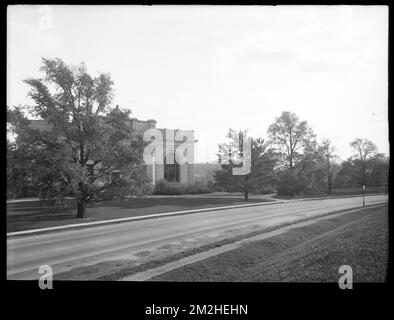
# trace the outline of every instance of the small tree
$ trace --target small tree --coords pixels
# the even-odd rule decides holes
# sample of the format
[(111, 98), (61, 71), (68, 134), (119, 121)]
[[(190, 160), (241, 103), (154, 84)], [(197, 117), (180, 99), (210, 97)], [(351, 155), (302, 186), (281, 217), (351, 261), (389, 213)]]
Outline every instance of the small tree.
[(77, 218), (85, 217), (85, 203), (97, 197), (103, 197), (107, 194), (122, 195), (142, 192), (148, 179), (142, 166), (142, 152), (144, 145), (143, 140), (134, 135), (129, 120), (129, 112), (111, 107), (113, 81), (108, 74), (99, 74), (96, 78), (89, 75), (84, 64), (73, 66), (66, 65), (61, 59), (43, 59), (41, 70), (44, 76), (39, 79), (30, 78), (24, 81), (31, 87), (29, 95), (36, 105), (20, 109), (46, 121), (51, 130), (36, 130), (27, 125), (28, 119), (20, 116), (11, 118), (17, 137), (16, 143), (20, 147), (31, 145), (41, 156), (35, 160), (37, 187), (42, 198), (74, 196), (77, 202)]
[(326, 164), (327, 186), (327, 194), (330, 195), (332, 194), (333, 177), (334, 169), (336, 166), (333, 162), (335, 155), (334, 156), (335, 147), (334, 147), (329, 139), (324, 139), (320, 147), (320, 151), (325, 159)]
[[(220, 185), (228, 192), (233, 192), (238, 191), (243, 192), (245, 201), (248, 200), (250, 192), (261, 192), (271, 186), (274, 182), (274, 167), (276, 163), (276, 156), (267, 143), (261, 138), (255, 139), (251, 139), (251, 146), (250, 155), (247, 154), (246, 149), (242, 142), (247, 135), (247, 131), (237, 131), (230, 129), (227, 136), (230, 140), (229, 144), (224, 144), (220, 146), (219, 154), (218, 155), (222, 170), (215, 171), (215, 179), (216, 185)], [(245, 161), (250, 161), (250, 171), (244, 175), (233, 175), (233, 168), (245, 166)]]
[(361, 163), (360, 177), (361, 183), (362, 185), (366, 185), (366, 173), (368, 160), (376, 155), (377, 151), (377, 147), (376, 146), (373, 142), (368, 139), (365, 139), (357, 138), (349, 144), (354, 149), (355, 153), (355, 158), (359, 159)]

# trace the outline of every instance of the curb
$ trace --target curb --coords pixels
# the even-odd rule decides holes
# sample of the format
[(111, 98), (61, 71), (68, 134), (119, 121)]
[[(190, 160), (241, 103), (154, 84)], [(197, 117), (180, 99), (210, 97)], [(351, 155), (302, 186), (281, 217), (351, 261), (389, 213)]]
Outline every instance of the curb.
[(115, 219), (98, 221), (94, 222), (73, 224), (60, 226), (51, 227), (36, 229), (13, 232), (7, 233), (7, 238), (22, 236), (33, 235), (48, 233), (55, 231), (60, 231), (73, 230), (92, 227), (97, 226), (102, 226), (120, 223), (164, 217), (173, 216), (196, 213), (211, 211), (215, 211), (233, 209), (238, 208), (260, 206), (299, 201), (300, 200), (281, 200), (279, 201), (272, 201), (259, 203), (236, 205), (231, 206), (215, 207), (198, 209), (178, 211), (173, 212), (153, 214), (149, 215)]

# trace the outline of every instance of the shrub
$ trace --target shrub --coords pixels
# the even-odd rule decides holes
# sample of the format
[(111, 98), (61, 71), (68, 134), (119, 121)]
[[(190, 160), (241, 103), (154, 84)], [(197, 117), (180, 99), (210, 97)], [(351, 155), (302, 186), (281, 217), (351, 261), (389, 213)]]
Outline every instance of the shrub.
[(199, 194), (208, 193), (212, 192), (210, 188), (208, 186), (201, 182), (196, 182), (193, 184), (189, 184), (184, 186), (185, 188), (184, 193), (189, 194)]
[(297, 195), (301, 193), (306, 189), (306, 185), (307, 183), (304, 178), (305, 177), (298, 177), (296, 173), (291, 171), (285, 171), (280, 175), (278, 183), (276, 190), (277, 190), (278, 195), (288, 195), (292, 196)]
[(123, 177), (115, 182), (111, 184), (105, 189), (99, 192), (96, 192), (95, 200), (101, 201), (118, 200), (126, 199), (132, 197), (142, 198), (148, 195), (152, 194), (153, 188), (152, 184), (150, 182), (142, 181), (138, 181)]
[(260, 193), (263, 194), (271, 194), (276, 192), (276, 190), (274, 186), (267, 186), (260, 188)]
[(214, 184), (212, 189), (214, 190), (212, 191), (219, 192), (224, 192), (226, 191), (224, 187), (218, 184)]
[(161, 180), (156, 183), (153, 194), (158, 195), (170, 195), (193, 194), (197, 194), (208, 193), (212, 192), (212, 189), (208, 187), (208, 186), (201, 182), (197, 182), (192, 184), (182, 184), (178, 182), (170, 182), (165, 180)]
[(179, 195), (184, 193), (184, 190), (183, 185), (177, 182), (171, 182), (164, 180), (159, 180), (155, 185), (154, 191), (153, 194), (160, 195)]

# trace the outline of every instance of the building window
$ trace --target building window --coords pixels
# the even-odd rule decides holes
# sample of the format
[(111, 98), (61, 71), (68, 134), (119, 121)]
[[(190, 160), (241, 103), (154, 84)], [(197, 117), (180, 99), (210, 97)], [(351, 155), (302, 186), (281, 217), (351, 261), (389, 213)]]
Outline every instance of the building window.
[(180, 170), (179, 165), (176, 161), (175, 158), (175, 154), (173, 164), (167, 164), (167, 157), (165, 158), (164, 167), (164, 178), (165, 180), (175, 182), (173, 181), (179, 182), (180, 180)]

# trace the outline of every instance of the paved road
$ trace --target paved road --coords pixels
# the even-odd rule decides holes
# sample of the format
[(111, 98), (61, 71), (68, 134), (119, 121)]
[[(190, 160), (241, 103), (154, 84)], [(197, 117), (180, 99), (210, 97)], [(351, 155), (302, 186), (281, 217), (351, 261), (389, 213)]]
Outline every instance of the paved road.
[[(200, 237), (206, 235), (214, 236), (230, 231), (242, 227), (266, 227), (314, 216), (320, 215), (339, 210), (358, 207), (363, 203), (360, 197), (300, 201), (284, 203), (270, 204), (262, 206), (231, 209), (219, 211), (213, 211), (176, 216), (151, 219), (84, 229), (7, 239), (7, 279), (39, 279), (38, 268), (42, 265), (47, 264), (51, 265), (55, 273), (69, 270), (75, 267), (104, 261), (127, 258), (136, 253), (179, 240), (196, 236)], [(388, 202), (388, 195), (366, 196), (366, 205)]]

